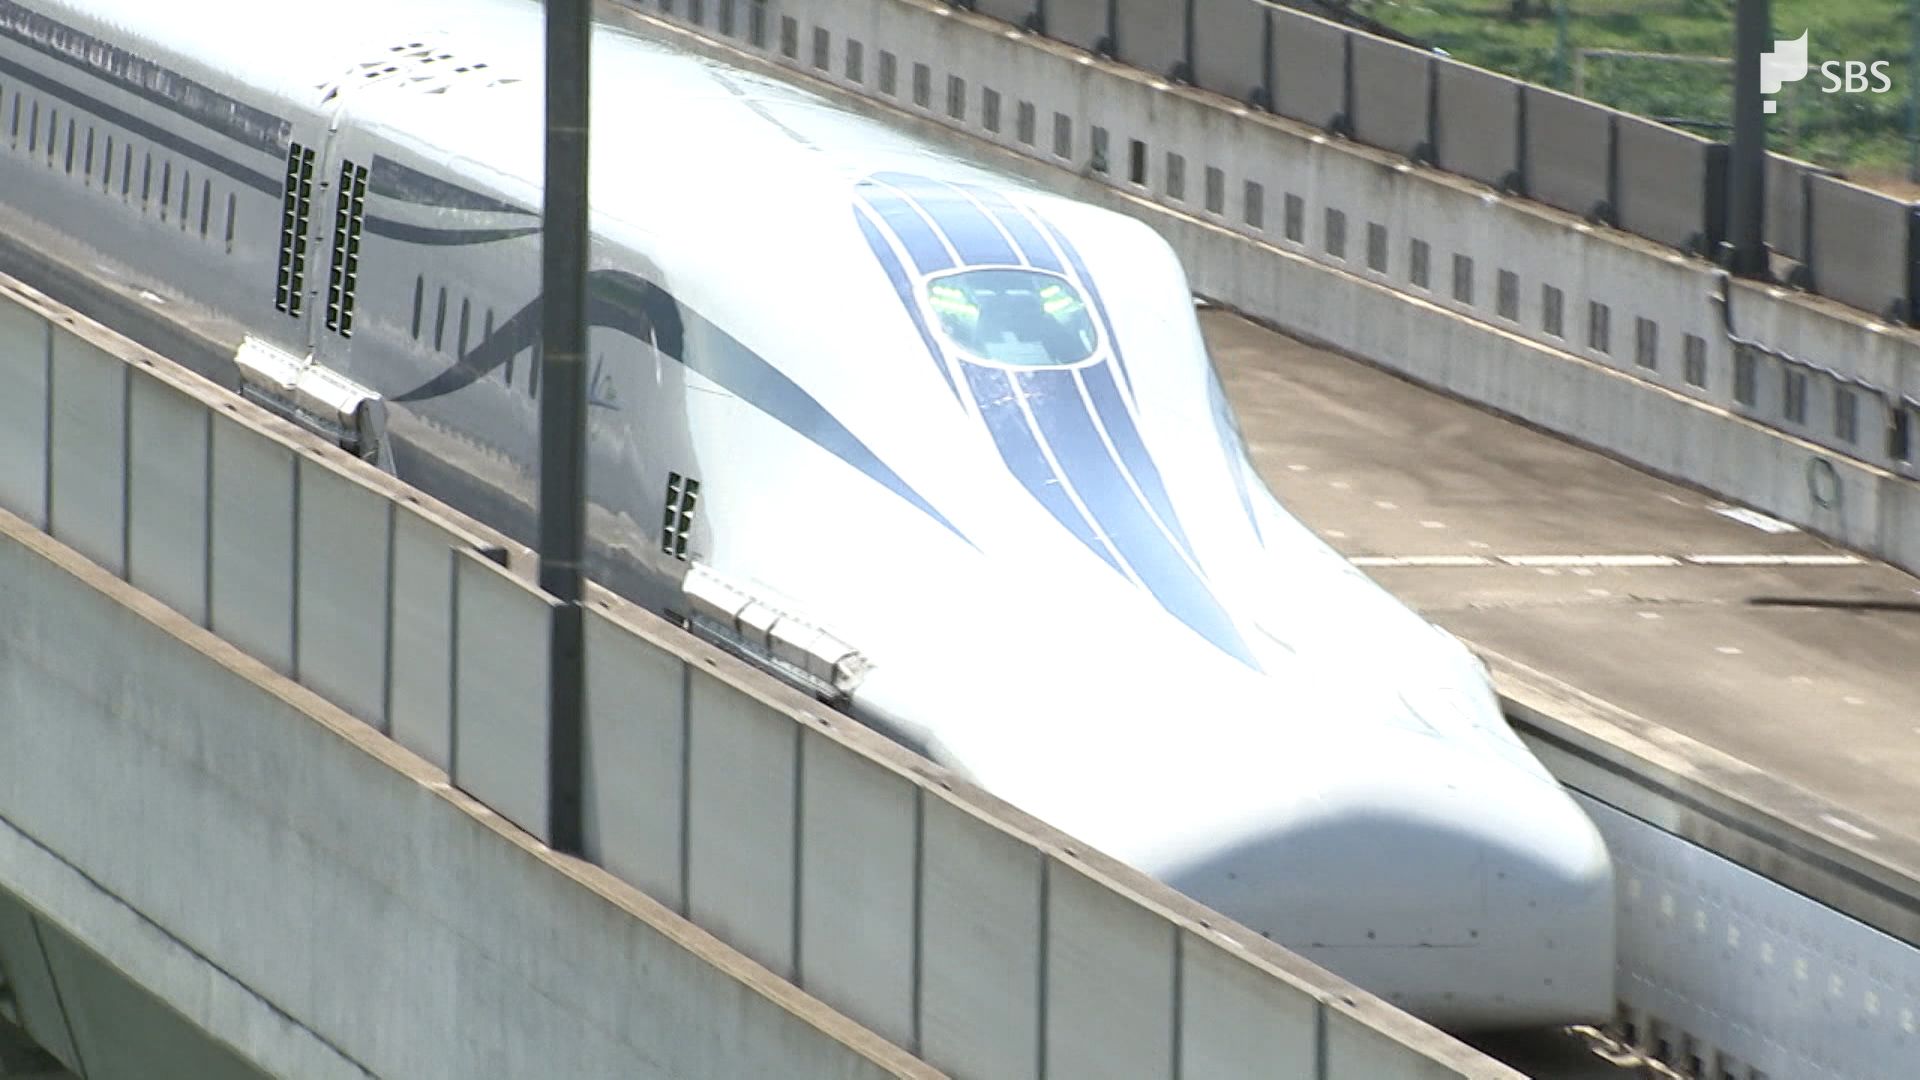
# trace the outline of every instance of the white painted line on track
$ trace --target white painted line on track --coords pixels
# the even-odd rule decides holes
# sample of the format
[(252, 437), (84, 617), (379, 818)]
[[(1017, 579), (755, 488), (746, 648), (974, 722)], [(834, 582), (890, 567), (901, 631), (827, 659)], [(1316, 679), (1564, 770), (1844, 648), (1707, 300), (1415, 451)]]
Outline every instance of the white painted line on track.
[[(1692, 565), (1714, 567), (1844, 567), (1866, 565), (1868, 560), (1851, 554), (1781, 554), (1777, 553), (1668, 555), (1628, 553), (1623, 554), (1462, 555), (1355, 556), (1349, 560), (1357, 567), (1412, 568), (1476, 568), (1500, 565), (1536, 569), (1571, 569), (1583, 576), (1593, 568), (1658, 568)], [(1331, 531), (1325, 535), (1338, 539), (1345, 538), (1345, 534)]]
[(1538, 568), (1543, 567), (1660, 567), (1678, 565), (1680, 560), (1672, 556), (1648, 554), (1630, 554), (1614, 555), (1593, 554), (1589, 555), (1529, 555), (1499, 556), (1500, 561), (1511, 566)]

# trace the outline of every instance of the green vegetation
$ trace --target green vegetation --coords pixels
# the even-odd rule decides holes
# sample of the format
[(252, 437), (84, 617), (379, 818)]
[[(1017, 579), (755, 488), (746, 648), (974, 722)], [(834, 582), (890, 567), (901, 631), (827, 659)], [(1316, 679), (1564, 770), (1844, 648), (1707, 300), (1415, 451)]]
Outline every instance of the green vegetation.
[[(1734, 0), (1567, 0), (1567, 82), (1556, 80), (1557, 0), (1353, 0), (1354, 7), (1391, 27), (1466, 62), (1571, 91), (1576, 67), (1583, 68), (1583, 95), (1624, 110), (1673, 122), (1710, 137), (1724, 139), (1731, 103), (1731, 68), (1726, 66), (1595, 56), (1578, 61), (1580, 50), (1609, 49), (1727, 58), (1732, 54)], [(1832, 60), (1890, 61), (1891, 93), (1822, 93), (1825, 83), (1817, 70), (1781, 95), (1780, 111), (1772, 118), (1772, 148), (1833, 167), (1862, 179), (1886, 182), (1906, 177), (1909, 148), (1905, 137), (1908, 93), (1918, 91), (1907, 72), (1913, 35), (1910, 8), (1920, 0), (1773, 0), (1772, 15), (1776, 38), (1790, 38), (1810, 29), (1810, 63)]]

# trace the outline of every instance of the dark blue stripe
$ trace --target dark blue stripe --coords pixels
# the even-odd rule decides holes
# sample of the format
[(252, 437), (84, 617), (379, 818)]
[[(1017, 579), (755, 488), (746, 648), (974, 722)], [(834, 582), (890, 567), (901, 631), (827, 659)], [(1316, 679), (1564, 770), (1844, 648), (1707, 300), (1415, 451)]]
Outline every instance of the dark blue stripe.
[(488, 243), (538, 234), (542, 229), (538, 226), (526, 226), (495, 228), (421, 226), (371, 215), (366, 220), (367, 231), (371, 234), (424, 246), (463, 246)]
[(1237, 629), (1214, 594), (1162, 532), (1132, 490), (1102, 440), (1071, 370), (1026, 370), (1017, 375), (1040, 432), (1053, 452), (1065, 477), (1093, 515), (1101, 531), (1165, 609), (1214, 644), (1257, 670), (1258, 666)]
[[(627, 271), (600, 269), (588, 274), (588, 326), (615, 329), (641, 342), (651, 341), (662, 354), (680, 362), (890, 490), (967, 543), (967, 538), (806, 390), (738, 340), (683, 305), (659, 286)], [(461, 390), (509, 361), (522, 350), (538, 346), (542, 302), (537, 296), (446, 370), (416, 388), (390, 396), (396, 403), (428, 400)]]
[(1017, 265), (1020, 260), (993, 222), (956, 187), (926, 178), (904, 173), (881, 173), (875, 178), (902, 192), (934, 221), (966, 266)]
[(1192, 548), (1172, 507), (1157, 466), (1148, 451), (1107, 365), (1103, 363), (1080, 369), (1090, 399), (1122, 463), (1158, 517), (1188, 554), (1192, 556)]
[(858, 186), (861, 196), (905, 247), (921, 274), (929, 274), (951, 268), (953, 263), (938, 237), (924, 219), (902, 198), (870, 182), (864, 182)]
[(966, 378), (990, 433), (1010, 471), (1053, 517), (1118, 572), (1122, 568), (1066, 493), (1043, 454), (1020, 407), (1005, 371), (970, 363), (962, 363)]
[(907, 311), (933, 362), (957, 399), (959, 392), (941, 350), (926, 323), (913, 293), (913, 284), (885, 237), (867, 215), (856, 208), (853, 213), (862, 232)]
[(1041, 223), (1068, 260), (1086, 292), (1100, 320), (1108, 346), (1113, 354), (1115, 364), (1130, 396), (1133, 390), (1129, 373), (1109, 316), (1094, 280), (1077, 251), (1064, 235), (1049, 222), (1041, 218)]
[(1035, 268), (1056, 273), (1062, 272), (1062, 265), (1043, 236), (1028, 217), (998, 192), (983, 187), (966, 186), (965, 190), (985, 206), (1014, 239), (1026, 261)]

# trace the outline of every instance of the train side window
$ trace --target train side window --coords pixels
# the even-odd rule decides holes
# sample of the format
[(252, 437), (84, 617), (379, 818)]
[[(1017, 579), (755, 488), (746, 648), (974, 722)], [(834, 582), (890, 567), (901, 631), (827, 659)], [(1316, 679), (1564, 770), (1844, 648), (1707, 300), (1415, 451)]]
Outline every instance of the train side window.
[(1542, 321), (1543, 331), (1550, 336), (1564, 339), (1564, 295), (1561, 289), (1543, 283), (1542, 290)]
[[(1185, 163), (1184, 156), (1168, 150), (1165, 157), (1166, 175), (1166, 193), (1169, 198), (1178, 201), (1185, 201), (1184, 168)], [(1145, 178), (1141, 177), (1135, 183), (1143, 183)]]
[(76, 121), (72, 117), (68, 120), (66, 146), (64, 157), (64, 171), (66, 175), (71, 176), (73, 172), (77, 128)]
[(207, 238), (209, 232), (210, 214), (212, 196), (210, 179), (203, 179), (201, 198), (199, 222), (199, 232), (202, 239)]
[(131, 196), (131, 178), (132, 148), (130, 144), (123, 147), (122, 161), (121, 194), (123, 201), (130, 200)]
[(150, 150), (144, 155), (141, 191), (141, 201), (143, 213), (150, 205), (153, 174), (152, 165), (152, 154)]
[(1796, 424), (1806, 424), (1808, 389), (1808, 374), (1788, 367), (1784, 372), (1784, 394), (1783, 413), (1786, 420)]
[(1753, 353), (1745, 348), (1738, 348), (1735, 354), (1734, 373), (1734, 396), (1736, 401), (1750, 408), (1757, 405), (1757, 362)]
[(95, 147), (96, 130), (91, 124), (88, 131), (82, 171), (83, 182), (84, 186), (91, 186)]
[(179, 221), (181, 230), (185, 232), (188, 227), (190, 217), (191, 173), (190, 169), (183, 168), (180, 190), (181, 194), (179, 212)]
[(1610, 337), (1610, 308), (1606, 304), (1592, 300), (1589, 305), (1589, 347), (1595, 351), (1605, 354), (1611, 354)]
[(1858, 435), (1857, 395), (1852, 389), (1845, 387), (1837, 387), (1835, 393), (1835, 434), (1838, 439), (1848, 444), (1856, 443)]
[(225, 234), (225, 248), (227, 254), (232, 254), (234, 247), (237, 210), (237, 194), (229, 192), (227, 203)]
[(1520, 289), (1519, 278), (1516, 272), (1502, 268), (1497, 275), (1497, 309), (1500, 316), (1511, 321), (1519, 321)]
[(1325, 210), (1323, 243), (1326, 252), (1334, 258), (1344, 260), (1346, 256), (1346, 216), (1343, 211), (1330, 207)]
[(1706, 342), (1704, 338), (1688, 333), (1683, 340), (1683, 372), (1685, 380), (1692, 386), (1705, 389), (1707, 383)]
[(464, 297), (461, 302), (459, 323), (457, 334), (457, 344), (456, 357), (463, 360), (468, 352), (471, 306), (470, 299)]
[(40, 112), (39, 102), (36, 98), (32, 105), (29, 118), (28, 131), (28, 154), (37, 153)]
[(446, 287), (442, 286), (439, 290), (435, 316), (434, 333), (434, 349), (441, 351), (444, 347), (446, 322), (448, 310), (448, 295)]
[(411, 332), (412, 339), (419, 340), (422, 329), (423, 308), (424, 300), (424, 276), (416, 276), (416, 282), (413, 294)]
[(167, 221), (171, 198), (172, 189), (171, 164), (170, 159), (163, 162), (161, 191), (159, 202), (159, 216), (161, 221)]
[(1658, 324), (1652, 320), (1644, 317), (1636, 317), (1636, 341), (1635, 360), (1639, 366), (1652, 370), (1658, 368)]

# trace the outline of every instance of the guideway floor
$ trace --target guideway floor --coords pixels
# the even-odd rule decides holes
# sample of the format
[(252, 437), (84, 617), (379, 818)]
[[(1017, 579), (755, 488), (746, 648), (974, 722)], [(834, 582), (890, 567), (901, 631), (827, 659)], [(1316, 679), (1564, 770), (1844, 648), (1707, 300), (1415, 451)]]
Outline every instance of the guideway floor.
[(1220, 311), (1206, 311), (1201, 321), (1257, 467), (1288, 509), (1405, 601), (1459, 636), (1808, 790), (1843, 809), (1831, 824), (1867, 839), (1920, 836), (1920, 579), (1710, 497)]

